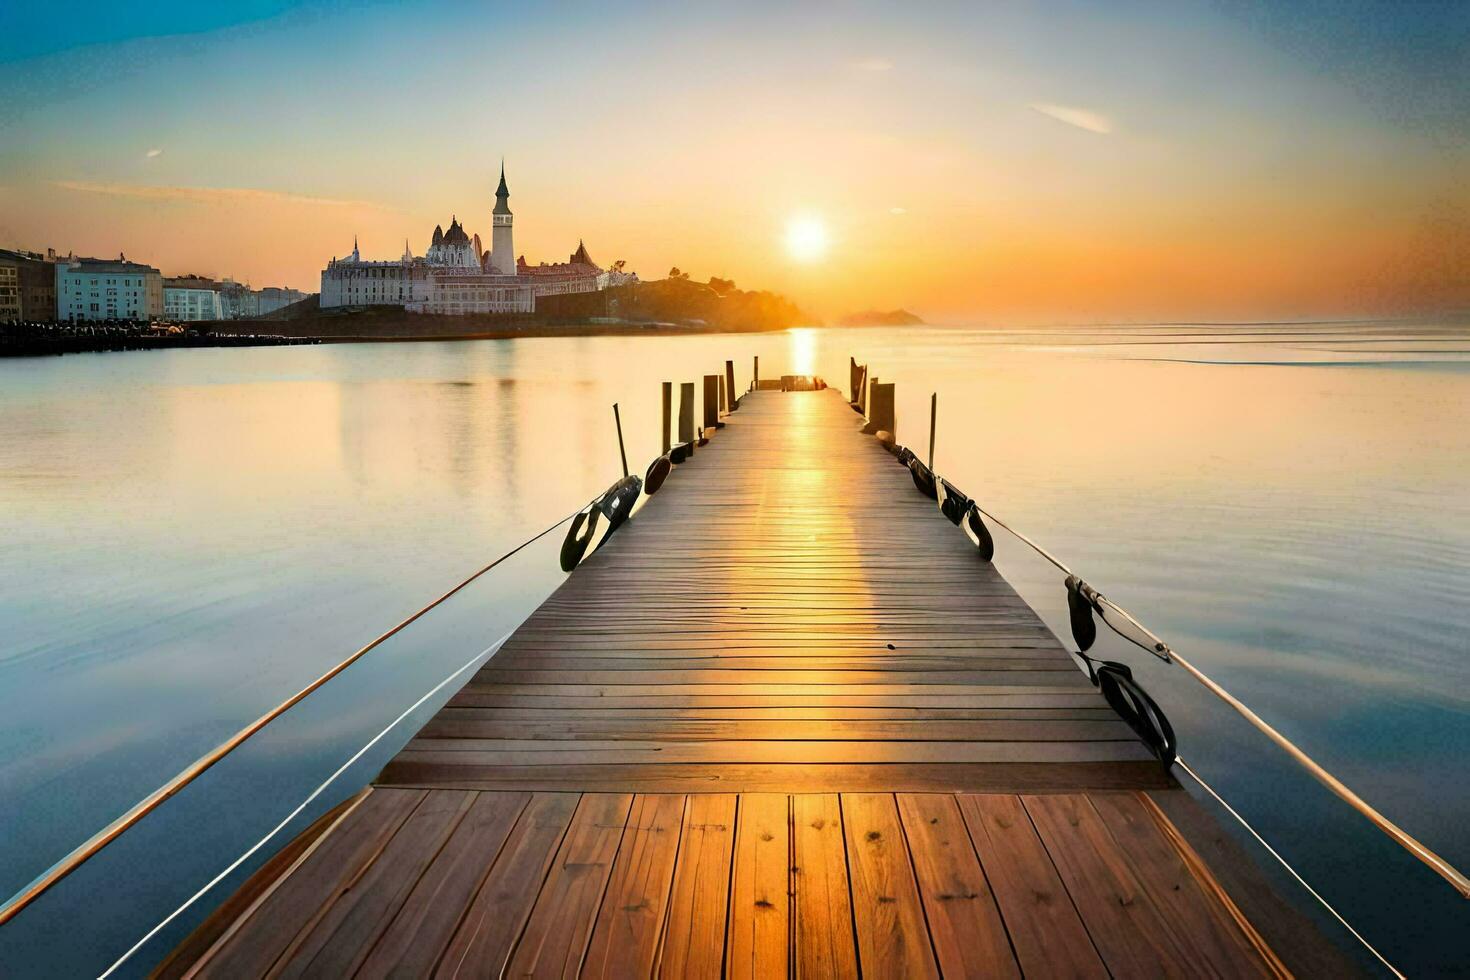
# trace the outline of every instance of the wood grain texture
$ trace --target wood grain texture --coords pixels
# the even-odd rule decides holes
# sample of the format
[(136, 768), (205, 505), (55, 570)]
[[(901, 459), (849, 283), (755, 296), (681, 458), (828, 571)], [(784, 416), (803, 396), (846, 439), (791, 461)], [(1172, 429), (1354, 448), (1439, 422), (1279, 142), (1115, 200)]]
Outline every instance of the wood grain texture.
[(457, 928), (438, 964), (436, 975), (441, 978), (459, 977), (488, 979), (500, 977), (535, 903), (579, 803), (580, 795), (564, 793), (536, 793), (525, 807), (468, 908), (458, 913), (451, 905), (438, 905), (438, 914), (457, 920)]
[(506, 970), (507, 976), (576, 976), (579, 971), (629, 815), (632, 797), (626, 794), (584, 794)]
[(717, 980), (722, 976), (736, 826), (737, 795), (730, 794), (701, 794), (688, 797), (658, 971), (660, 975), (675, 980)]
[(805, 794), (792, 797), (794, 924), (794, 965), (797, 978), (853, 977), (858, 975), (857, 958), (840, 799), (835, 794)]
[(681, 838), (686, 802), (683, 795), (640, 795), (635, 798), (581, 972), (586, 977), (615, 978), (652, 975), (667, 913), (672, 878)]
[(731, 888), (729, 923), (726, 944), (727, 976), (734, 980), (787, 976), (790, 960), (790, 847), (789, 800), (785, 795), (747, 794), (740, 799)]
[(854, 919), (861, 967), (864, 976), (917, 978), (939, 976), (922, 905), (894, 798), (891, 794), (843, 794), (842, 813), (848, 856)]
[(932, 794), (898, 794), (897, 802), (915, 875), (924, 906), (932, 943), (941, 971), (948, 976), (1020, 977), (1020, 972), (1005, 927), (954, 796)]
[(962, 794), (956, 800), (1003, 917), (1019, 966), (1027, 976), (1104, 978), (1109, 975), (1072, 900), (1018, 796)]

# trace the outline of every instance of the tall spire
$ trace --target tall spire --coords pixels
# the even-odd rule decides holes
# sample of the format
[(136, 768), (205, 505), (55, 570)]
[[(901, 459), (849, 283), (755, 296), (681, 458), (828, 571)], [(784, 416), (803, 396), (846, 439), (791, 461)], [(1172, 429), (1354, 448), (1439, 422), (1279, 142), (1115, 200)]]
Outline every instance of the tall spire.
[(509, 193), (505, 175), (504, 161), (502, 158), (502, 164), (499, 182), (496, 194), (496, 204), (492, 214), (511, 214), (508, 204)]

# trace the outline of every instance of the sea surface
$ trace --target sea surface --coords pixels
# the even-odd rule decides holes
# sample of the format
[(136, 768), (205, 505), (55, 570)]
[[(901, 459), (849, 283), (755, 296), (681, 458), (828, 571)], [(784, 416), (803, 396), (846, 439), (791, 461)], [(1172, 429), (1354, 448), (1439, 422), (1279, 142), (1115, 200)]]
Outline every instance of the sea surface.
[[(619, 403), (631, 462), (639, 472), (658, 451), (659, 381), (694, 381), (734, 360), (741, 389), (759, 355), (762, 375), (814, 372), (844, 386), (850, 354), (898, 389), (898, 440), (927, 451), (930, 393), (938, 393), (935, 468), (1127, 608), (1386, 813), (1464, 869), (1470, 862), (1470, 323), (1435, 321), (1039, 328), (800, 329), (773, 335), (630, 336), (116, 353), (0, 361), (0, 892), (6, 897), (209, 748), (486, 563), (578, 508), (621, 474), (611, 406)], [(0, 932), (0, 975), (98, 976), (342, 769), (295, 821), (122, 962), (116, 976), (142, 975), (276, 846), (365, 783), (464, 678), (462, 674), (404, 713), (509, 631), (558, 584), (558, 532), (518, 554), (369, 655), (178, 795)], [(1385, 955), (1412, 975), (1452, 973), (1468, 961), (1466, 902), (1307, 777), (1178, 669), (1105, 636), (1100, 652), (1131, 664), (1178, 729), (1182, 755)], [(997, 564), (1065, 637), (1061, 575), (999, 531)]]

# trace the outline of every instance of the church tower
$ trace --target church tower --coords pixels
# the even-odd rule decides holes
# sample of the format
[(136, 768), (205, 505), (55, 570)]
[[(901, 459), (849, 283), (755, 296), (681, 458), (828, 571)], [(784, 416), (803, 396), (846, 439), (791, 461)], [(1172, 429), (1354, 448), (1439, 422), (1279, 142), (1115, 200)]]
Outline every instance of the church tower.
[(488, 271), (495, 274), (512, 275), (516, 274), (516, 262), (513, 243), (513, 216), (508, 204), (509, 195), (503, 164), (496, 196), (496, 203), (492, 213), (492, 238), (489, 267)]

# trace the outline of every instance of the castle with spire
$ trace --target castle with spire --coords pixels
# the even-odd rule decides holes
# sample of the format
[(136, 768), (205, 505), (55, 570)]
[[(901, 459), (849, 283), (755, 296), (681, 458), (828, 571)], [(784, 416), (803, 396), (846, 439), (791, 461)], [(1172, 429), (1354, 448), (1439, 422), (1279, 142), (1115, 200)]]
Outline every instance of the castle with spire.
[(637, 281), (636, 274), (624, 272), (621, 260), (607, 271), (593, 262), (581, 241), (566, 263), (530, 265), (513, 250), (513, 215), (509, 206), (509, 194), (503, 161), (492, 214), (491, 249), (483, 250), (479, 234), (471, 236), (454, 215), (447, 231), (436, 225), (426, 254), (416, 257), (406, 240), (402, 256), (395, 260), (364, 260), (355, 236), (351, 255), (333, 259), (322, 272), (320, 307), (400, 306), (409, 312), (445, 314), (502, 313), (532, 313), (538, 296), (598, 290)]

